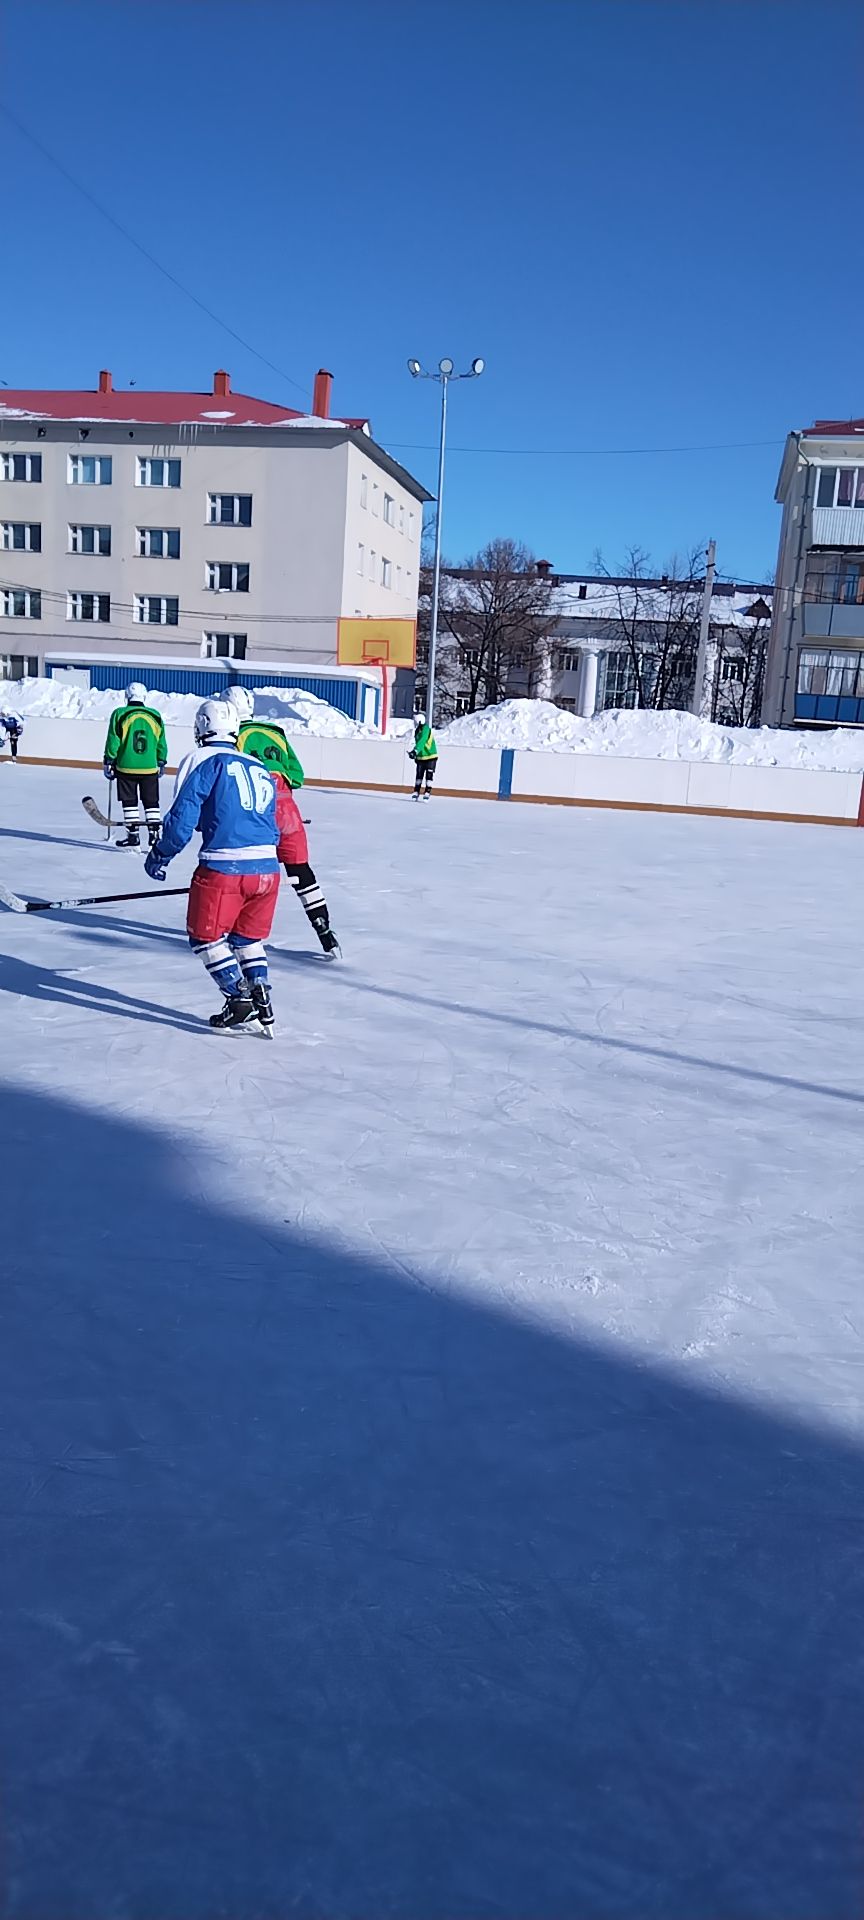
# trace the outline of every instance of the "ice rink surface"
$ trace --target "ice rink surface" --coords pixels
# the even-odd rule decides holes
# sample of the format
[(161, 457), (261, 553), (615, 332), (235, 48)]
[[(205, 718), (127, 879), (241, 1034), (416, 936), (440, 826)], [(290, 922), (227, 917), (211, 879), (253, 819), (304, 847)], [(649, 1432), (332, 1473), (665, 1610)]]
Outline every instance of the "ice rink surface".
[[(213, 1036), (202, 1022), (218, 1003), (182, 932), (182, 899), (0, 920), (0, 1513), (0, 1911), (11, 1920), (777, 1920), (859, 1920), (864, 1899), (864, 1486), (862, 1239), (864, 835), (836, 829), (569, 809), (307, 792), (311, 857), (328, 894), (346, 961), (329, 968), (286, 891), (271, 946), (279, 1040)], [(20, 892), (50, 896), (147, 886), (140, 859), (108, 849), (79, 806), (97, 775), (0, 765), (0, 878)]]

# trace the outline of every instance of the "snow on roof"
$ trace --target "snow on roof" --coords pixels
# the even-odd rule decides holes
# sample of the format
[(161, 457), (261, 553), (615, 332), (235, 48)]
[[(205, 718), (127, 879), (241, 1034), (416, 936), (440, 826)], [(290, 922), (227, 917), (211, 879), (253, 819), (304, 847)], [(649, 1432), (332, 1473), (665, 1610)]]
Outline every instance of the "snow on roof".
[(0, 399), (0, 419), (32, 419), (40, 421), (152, 425), (295, 426), (369, 431), (367, 419), (334, 417), (321, 418), (250, 396), (230, 392), (230, 382), (227, 391), (219, 389), (208, 393), (147, 390), (133, 388), (114, 391), (113, 385), (93, 390), (4, 390)]
[(293, 658), (285, 660), (272, 656), (263, 664), (245, 660), (241, 662), (222, 658), (204, 658), (199, 654), (147, 654), (140, 651), (130, 642), (130, 650), (124, 654), (113, 655), (103, 652), (90, 652), (71, 647), (45, 651), (44, 658), (47, 665), (71, 667), (97, 665), (109, 668), (117, 667), (129, 677), (137, 666), (151, 666), (169, 670), (180, 667), (207, 672), (225, 670), (226, 677), (263, 676), (275, 674), (334, 679), (362, 680), (380, 687), (380, 666), (338, 665), (329, 660), (306, 663)]
[[(595, 624), (633, 616), (635, 591), (629, 581), (573, 577), (562, 579), (559, 575), (558, 582), (550, 589), (549, 610), (556, 622), (581, 622)], [(762, 585), (739, 586), (723, 582), (715, 585), (712, 607), (712, 626), (739, 626), (745, 623), (754, 602), (761, 599), (771, 608), (772, 588)], [(638, 584), (642, 615), (646, 621), (662, 617), (668, 591), (661, 580), (647, 579)], [(456, 571), (447, 573), (448, 580), (459, 585), (462, 595), (471, 596), (472, 584), (470, 576), (460, 577)], [(701, 595), (701, 582), (696, 581), (691, 591), (694, 599)]]

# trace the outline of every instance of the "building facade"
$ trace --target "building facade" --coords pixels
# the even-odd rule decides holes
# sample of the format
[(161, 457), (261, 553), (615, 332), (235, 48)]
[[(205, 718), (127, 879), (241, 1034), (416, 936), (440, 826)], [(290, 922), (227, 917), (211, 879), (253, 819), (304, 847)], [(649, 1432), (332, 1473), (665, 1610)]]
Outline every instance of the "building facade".
[[(547, 699), (586, 718), (601, 710), (651, 704), (688, 708), (693, 696), (703, 585), (702, 581), (622, 578), (552, 573), (546, 562), (537, 563), (549, 588), (537, 616), (544, 638), (533, 642), (529, 628), (507, 649), (502, 662), (500, 697)], [(709, 667), (713, 675), (712, 718), (725, 724), (752, 725), (759, 720), (763, 694), (764, 665), (773, 589), (765, 583), (735, 583), (715, 582), (709, 640)], [(462, 714), (485, 704), (478, 694), (478, 676), (484, 672), (476, 630), (466, 642), (446, 627), (447, 618), (458, 628), (458, 614), (446, 613), (440, 645), (438, 701), (442, 718)], [(457, 604), (471, 588), (471, 576), (459, 569), (447, 569), (443, 598)], [(425, 707), (425, 672), (418, 669), (416, 704)]]
[(809, 430), (789, 434), (775, 493), (783, 509), (763, 716), (768, 724), (804, 726), (864, 725), (864, 420), (817, 421)]
[(347, 615), (416, 619), (424, 488), (373, 440), (367, 421), (330, 416), (331, 375), (317, 375), (312, 414), (305, 415), (231, 391), (229, 374), (218, 371), (209, 394), (116, 391), (107, 371), (94, 392), (4, 392), (0, 398), (0, 661), (7, 677), (43, 671), (46, 655), (194, 657), (276, 664), (298, 662), (320, 671), (336, 663), (338, 619)]

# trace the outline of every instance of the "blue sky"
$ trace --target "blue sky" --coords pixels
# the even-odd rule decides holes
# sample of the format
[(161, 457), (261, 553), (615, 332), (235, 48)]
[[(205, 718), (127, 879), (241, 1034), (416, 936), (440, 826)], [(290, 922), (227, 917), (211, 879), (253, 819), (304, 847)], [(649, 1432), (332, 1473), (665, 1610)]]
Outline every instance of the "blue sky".
[[(376, 435), (428, 484), (434, 484), (437, 388), (410, 381), (405, 359), (486, 358), (487, 374), (453, 392), (444, 547), (455, 561), (497, 533), (517, 536), (563, 571), (588, 570), (598, 546), (612, 565), (632, 542), (662, 561), (716, 536), (721, 574), (759, 579), (775, 560), (778, 518), (772, 495), (785, 431), (818, 416), (864, 415), (860, 177), (862, 9), (852, 0), (461, 0), (241, 0), (6, 1), (0, 26), (0, 96), (90, 192), (205, 303), (289, 378), (263, 365), (157, 272), (0, 116), (5, 265), (0, 375), (10, 386), (92, 386), (104, 364), (121, 384), (199, 389), (224, 364), (238, 389), (302, 407), (318, 364), (334, 370), (336, 410), (370, 415)], [(626, 454), (619, 449), (672, 447), (716, 450)]]

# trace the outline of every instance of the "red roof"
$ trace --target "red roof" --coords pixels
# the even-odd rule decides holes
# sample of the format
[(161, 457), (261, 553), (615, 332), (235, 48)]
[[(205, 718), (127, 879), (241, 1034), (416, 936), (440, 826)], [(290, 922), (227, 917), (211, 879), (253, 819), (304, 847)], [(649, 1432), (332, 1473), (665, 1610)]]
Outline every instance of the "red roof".
[[(96, 390), (22, 390), (0, 389), (0, 420), (23, 416), (56, 421), (74, 421), (156, 425), (273, 426), (313, 418), (323, 421), (330, 418), (322, 412), (314, 416), (247, 395), (231, 392), (229, 375), (221, 371), (216, 374), (211, 392), (164, 392), (132, 388), (115, 391), (110, 373), (102, 373)], [(362, 429), (369, 424), (364, 420), (333, 417), (332, 426)]]
[(864, 433), (864, 419), (853, 419), (844, 421), (830, 420), (818, 420), (806, 431), (811, 434), (816, 433), (825, 435), (850, 436), (860, 433)]

